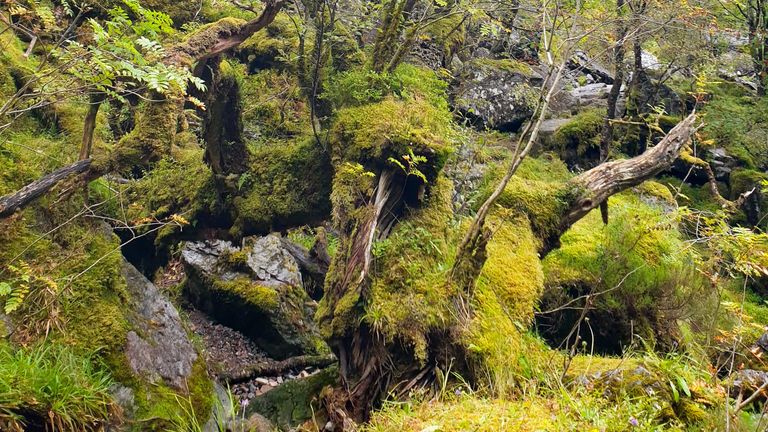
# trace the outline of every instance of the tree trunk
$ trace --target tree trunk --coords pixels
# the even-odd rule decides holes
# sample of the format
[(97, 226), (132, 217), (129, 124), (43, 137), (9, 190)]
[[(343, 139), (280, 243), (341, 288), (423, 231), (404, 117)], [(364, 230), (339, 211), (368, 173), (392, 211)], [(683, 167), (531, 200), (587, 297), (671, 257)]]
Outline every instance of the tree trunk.
[[(621, 20), (624, 4), (624, 0), (617, 0), (616, 8), (616, 12), (618, 20), (616, 32), (616, 45), (614, 49), (614, 81), (608, 96), (606, 116), (601, 133), (600, 152), (600, 163), (607, 161), (613, 141), (614, 132), (613, 121), (616, 117), (617, 104), (623, 82), (624, 74), (624, 40), (626, 37), (627, 29), (625, 25)], [(608, 223), (608, 204), (607, 201), (600, 203), (600, 208), (602, 219), (605, 225)]]
[(92, 149), (94, 134), (96, 126), (97, 115), (101, 104), (105, 99), (104, 93), (99, 92), (89, 94), (89, 108), (84, 121), (83, 136), (79, 156), (79, 160), (89, 159)]

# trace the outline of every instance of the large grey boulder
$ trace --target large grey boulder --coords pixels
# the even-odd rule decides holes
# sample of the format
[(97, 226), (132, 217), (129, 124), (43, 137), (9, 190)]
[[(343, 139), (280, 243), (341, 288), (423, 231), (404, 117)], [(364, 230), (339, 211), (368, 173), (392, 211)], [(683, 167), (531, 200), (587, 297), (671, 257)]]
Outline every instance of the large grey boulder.
[(544, 79), (524, 64), (511, 60), (477, 59), (466, 63), (457, 81), (457, 85), (453, 87), (452, 94), (455, 108), (476, 127), (496, 129), (502, 131), (516, 131), (532, 114), (537, 95), (537, 89)]
[(128, 318), (133, 330), (128, 333), (125, 352), (129, 365), (133, 372), (145, 378), (152, 383), (162, 382), (178, 390), (186, 390), (187, 379), (192, 375), (192, 367), (198, 355), (183, 326), (177, 310), (167, 297), (161, 293), (155, 285), (129, 263), (123, 262), (122, 269), (129, 295), (130, 312)]
[(327, 348), (320, 337), (313, 319), (315, 303), (304, 290), (299, 264), (277, 234), (267, 236), (246, 238), (240, 248), (227, 241), (213, 240), (186, 243), (182, 251), (182, 261), (186, 270), (185, 292), (192, 303), (221, 323), (240, 331), (249, 337), (262, 349), (275, 358), (283, 358), (304, 354), (319, 354)]

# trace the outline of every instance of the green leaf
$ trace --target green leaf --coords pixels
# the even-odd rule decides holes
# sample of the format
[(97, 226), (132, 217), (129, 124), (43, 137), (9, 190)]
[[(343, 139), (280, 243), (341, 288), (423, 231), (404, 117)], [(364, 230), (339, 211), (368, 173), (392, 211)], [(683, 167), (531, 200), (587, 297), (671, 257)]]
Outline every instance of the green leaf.
[(9, 283), (5, 282), (0, 282), (0, 297), (9, 295), (11, 293), (12, 289), (11, 285)]
[(690, 398), (691, 397), (691, 393), (686, 381), (682, 376), (678, 376), (677, 379), (678, 385), (685, 395)]
[(669, 380), (669, 384), (671, 388), (673, 395), (673, 401), (675, 402), (679, 402), (680, 397), (679, 392), (676, 387), (672, 380)]

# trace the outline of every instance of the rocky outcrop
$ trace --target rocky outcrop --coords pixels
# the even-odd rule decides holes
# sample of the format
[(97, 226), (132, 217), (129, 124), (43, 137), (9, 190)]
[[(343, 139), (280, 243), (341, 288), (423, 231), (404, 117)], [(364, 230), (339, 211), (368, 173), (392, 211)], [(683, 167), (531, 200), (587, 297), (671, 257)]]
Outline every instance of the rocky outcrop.
[(227, 241), (217, 240), (186, 243), (182, 252), (182, 258), (187, 274), (185, 292), (194, 305), (220, 322), (242, 332), (255, 341), (257, 345), (271, 356), (279, 359), (302, 354), (317, 354), (325, 350), (312, 319), (316, 305), (308, 296), (303, 287), (302, 276), (297, 261), (283, 243), (279, 235), (245, 238), (242, 249)]
[(569, 61), (568, 64), (569, 69), (577, 71), (590, 77), (593, 82), (599, 82), (607, 84), (613, 84), (614, 80), (613, 73), (606, 67), (590, 57), (582, 51), (577, 51)]
[(127, 335), (125, 354), (132, 371), (153, 383), (161, 381), (178, 390), (186, 390), (186, 383), (192, 374), (193, 365), (197, 359), (198, 355), (183, 326), (177, 310), (165, 295), (131, 264), (124, 262), (122, 268), (130, 298), (130, 313), (128, 317), (133, 329)]
[(465, 64), (457, 85), (453, 89), (453, 99), (455, 108), (471, 123), (479, 128), (490, 128), (502, 131), (516, 131), (532, 115), (536, 97), (536, 88), (541, 85), (543, 78), (532, 70), (528, 65), (512, 60), (501, 60), (479, 59)]

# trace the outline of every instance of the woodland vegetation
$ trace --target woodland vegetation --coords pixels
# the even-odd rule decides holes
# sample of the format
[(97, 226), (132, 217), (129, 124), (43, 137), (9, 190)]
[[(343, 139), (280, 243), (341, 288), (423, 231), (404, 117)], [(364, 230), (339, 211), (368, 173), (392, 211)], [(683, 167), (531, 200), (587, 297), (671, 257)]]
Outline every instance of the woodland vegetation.
[(768, 424), (768, 4), (760, 0), (122, 0), (5, 0), (0, 10), (0, 431), (418, 431), (765, 431)]

